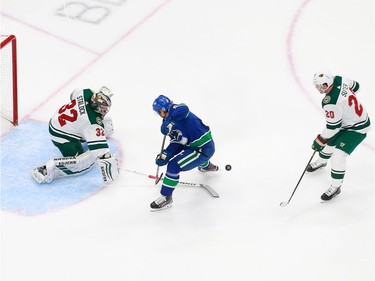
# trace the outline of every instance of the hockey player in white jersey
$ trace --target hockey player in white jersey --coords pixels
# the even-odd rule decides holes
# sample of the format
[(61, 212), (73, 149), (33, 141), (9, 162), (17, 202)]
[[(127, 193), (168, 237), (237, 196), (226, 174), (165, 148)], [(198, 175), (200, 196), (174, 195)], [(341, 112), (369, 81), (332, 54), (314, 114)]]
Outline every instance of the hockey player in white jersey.
[[(113, 127), (112, 120), (106, 116), (111, 106), (111, 99), (112, 93), (107, 87), (103, 86), (97, 93), (89, 89), (75, 89), (71, 95), (69, 103), (64, 105), (58, 109), (50, 120), (49, 125), (49, 131), (52, 142), (60, 151), (63, 157), (51, 159), (46, 164), (36, 168), (31, 171), (32, 177), (39, 183), (50, 183), (55, 179), (60, 177), (81, 175), (89, 171), (96, 162), (99, 166), (103, 181), (109, 183), (117, 179), (119, 174), (118, 160), (116, 156), (110, 153), (109, 147), (107, 143), (106, 137), (113, 133)], [(85, 151), (82, 144), (86, 141), (89, 150)]]
[(368, 114), (358, 99), (356, 95), (360, 87), (359, 82), (338, 76), (334, 76), (328, 72), (321, 71), (316, 73), (313, 78), (313, 83), (318, 91), (325, 96), (322, 101), (322, 107), (325, 112), (326, 125), (322, 133), (317, 136), (313, 143), (312, 148), (320, 153), (317, 160), (308, 165), (307, 172), (313, 172), (326, 166), (329, 159), (331, 159), (331, 185), (326, 192), (322, 194), (321, 199), (324, 201), (330, 200), (341, 192), (341, 187), (346, 170), (346, 159), (365, 138), (367, 133), (370, 129), (370, 120)]

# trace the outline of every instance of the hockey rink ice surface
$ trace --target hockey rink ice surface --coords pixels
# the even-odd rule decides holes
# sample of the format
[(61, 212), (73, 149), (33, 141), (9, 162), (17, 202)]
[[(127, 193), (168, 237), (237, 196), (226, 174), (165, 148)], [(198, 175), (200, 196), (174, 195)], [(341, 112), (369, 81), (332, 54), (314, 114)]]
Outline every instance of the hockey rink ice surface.
[[(355, 79), (362, 85), (358, 97), (374, 122), (374, 1), (302, 0), (279, 1), (115, 0), (40, 1), (2, 0), (1, 5), (1, 33), (17, 35), (18, 51), (20, 125), (7, 131), (7, 124), (1, 119), (1, 281), (167, 281), (255, 280), (259, 281), (374, 281), (374, 129), (348, 159), (346, 175), (341, 194), (330, 202), (322, 203), (319, 197), (330, 185), (330, 164), (323, 170), (304, 176), (290, 204), (283, 208), (278, 204), (288, 200), (313, 152), (310, 145), (326, 124), (320, 105), (322, 97), (312, 86), (312, 76), (318, 69), (330, 69), (333, 73)], [(74, 88), (99, 89), (104, 84), (114, 92), (110, 114), (114, 122), (115, 134), (109, 140), (110, 149), (120, 156), (122, 172), (116, 183), (104, 187), (96, 169), (81, 177), (57, 180), (49, 185), (37, 185), (28, 174), (31, 169), (60, 154), (48, 139), (48, 121), (56, 109), (67, 102)], [(221, 195), (215, 199), (201, 187), (178, 186), (175, 191), (173, 208), (151, 213), (148, 205), (159, 196), (160, 184), (155, 186), (154, 181), (126, 170), (155, 175), (156, 167), (154, 160), (161, 147), (160, 118), (152, 110), (152, 102), (160, 94), (165, 94), (177, 103), (184, 102), (211, 127), (217, 151), (211, 160), (222, 169), (214, 174), (200, 174), (197, 170), (181, 173), (181, 181), (209, 184)], [(233, 165), (231, 171), (224, 171), (225, 164)]]

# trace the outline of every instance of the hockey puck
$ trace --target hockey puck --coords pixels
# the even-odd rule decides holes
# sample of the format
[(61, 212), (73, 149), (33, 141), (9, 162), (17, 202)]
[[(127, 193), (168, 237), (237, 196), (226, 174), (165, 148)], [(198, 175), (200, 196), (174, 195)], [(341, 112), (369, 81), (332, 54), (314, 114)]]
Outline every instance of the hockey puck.
[(227, 164), (225, 167), (226, 170), (229, 171), (232, 169), (231, 165)]

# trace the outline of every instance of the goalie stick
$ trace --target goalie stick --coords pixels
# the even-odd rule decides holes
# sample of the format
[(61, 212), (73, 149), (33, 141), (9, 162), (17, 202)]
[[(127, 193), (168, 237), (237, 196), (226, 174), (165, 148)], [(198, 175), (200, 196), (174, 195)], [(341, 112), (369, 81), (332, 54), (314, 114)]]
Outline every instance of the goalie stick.
[[(199, 183), (195, 183), (189, 182), (179, 181), (179, 184), (187, 186), (194, 186), (201, 187), (208, 191), (212, 197), (213, 196), (215, 198), (219, 198), (219, 195), (213, 188), (206, 184)], [(126, 172), (132, 173), (143, 176), (148, 177), (148, 178), (160, 181), (162, 178), (163, 180), (162, 175), (158, 178), (156, 176), (152, 175), (150, 175), (136, 171), (124, 169), (120, 169)]]

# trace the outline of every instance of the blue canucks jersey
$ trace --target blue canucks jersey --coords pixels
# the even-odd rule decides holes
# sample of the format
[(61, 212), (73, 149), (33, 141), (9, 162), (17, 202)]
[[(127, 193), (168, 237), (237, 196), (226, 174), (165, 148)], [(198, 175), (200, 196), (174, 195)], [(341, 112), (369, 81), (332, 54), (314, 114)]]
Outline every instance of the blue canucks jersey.
[(200, 118), (190, 111), (188, 107), (184, 104), (173, 104), (169, 109), (169, 115), (168, 115), (171, 119), (172, 127), (169, 134), (173, 139), (173, 135), (179, 134), (179, 139), (173, 140), (170, 143), (177, 142), (191, 148), (195, 149), (199, 149), (203, 147), (208, 143), (212, 141), (212, 137), (211, 132), (209, 126), (205, 125)]

